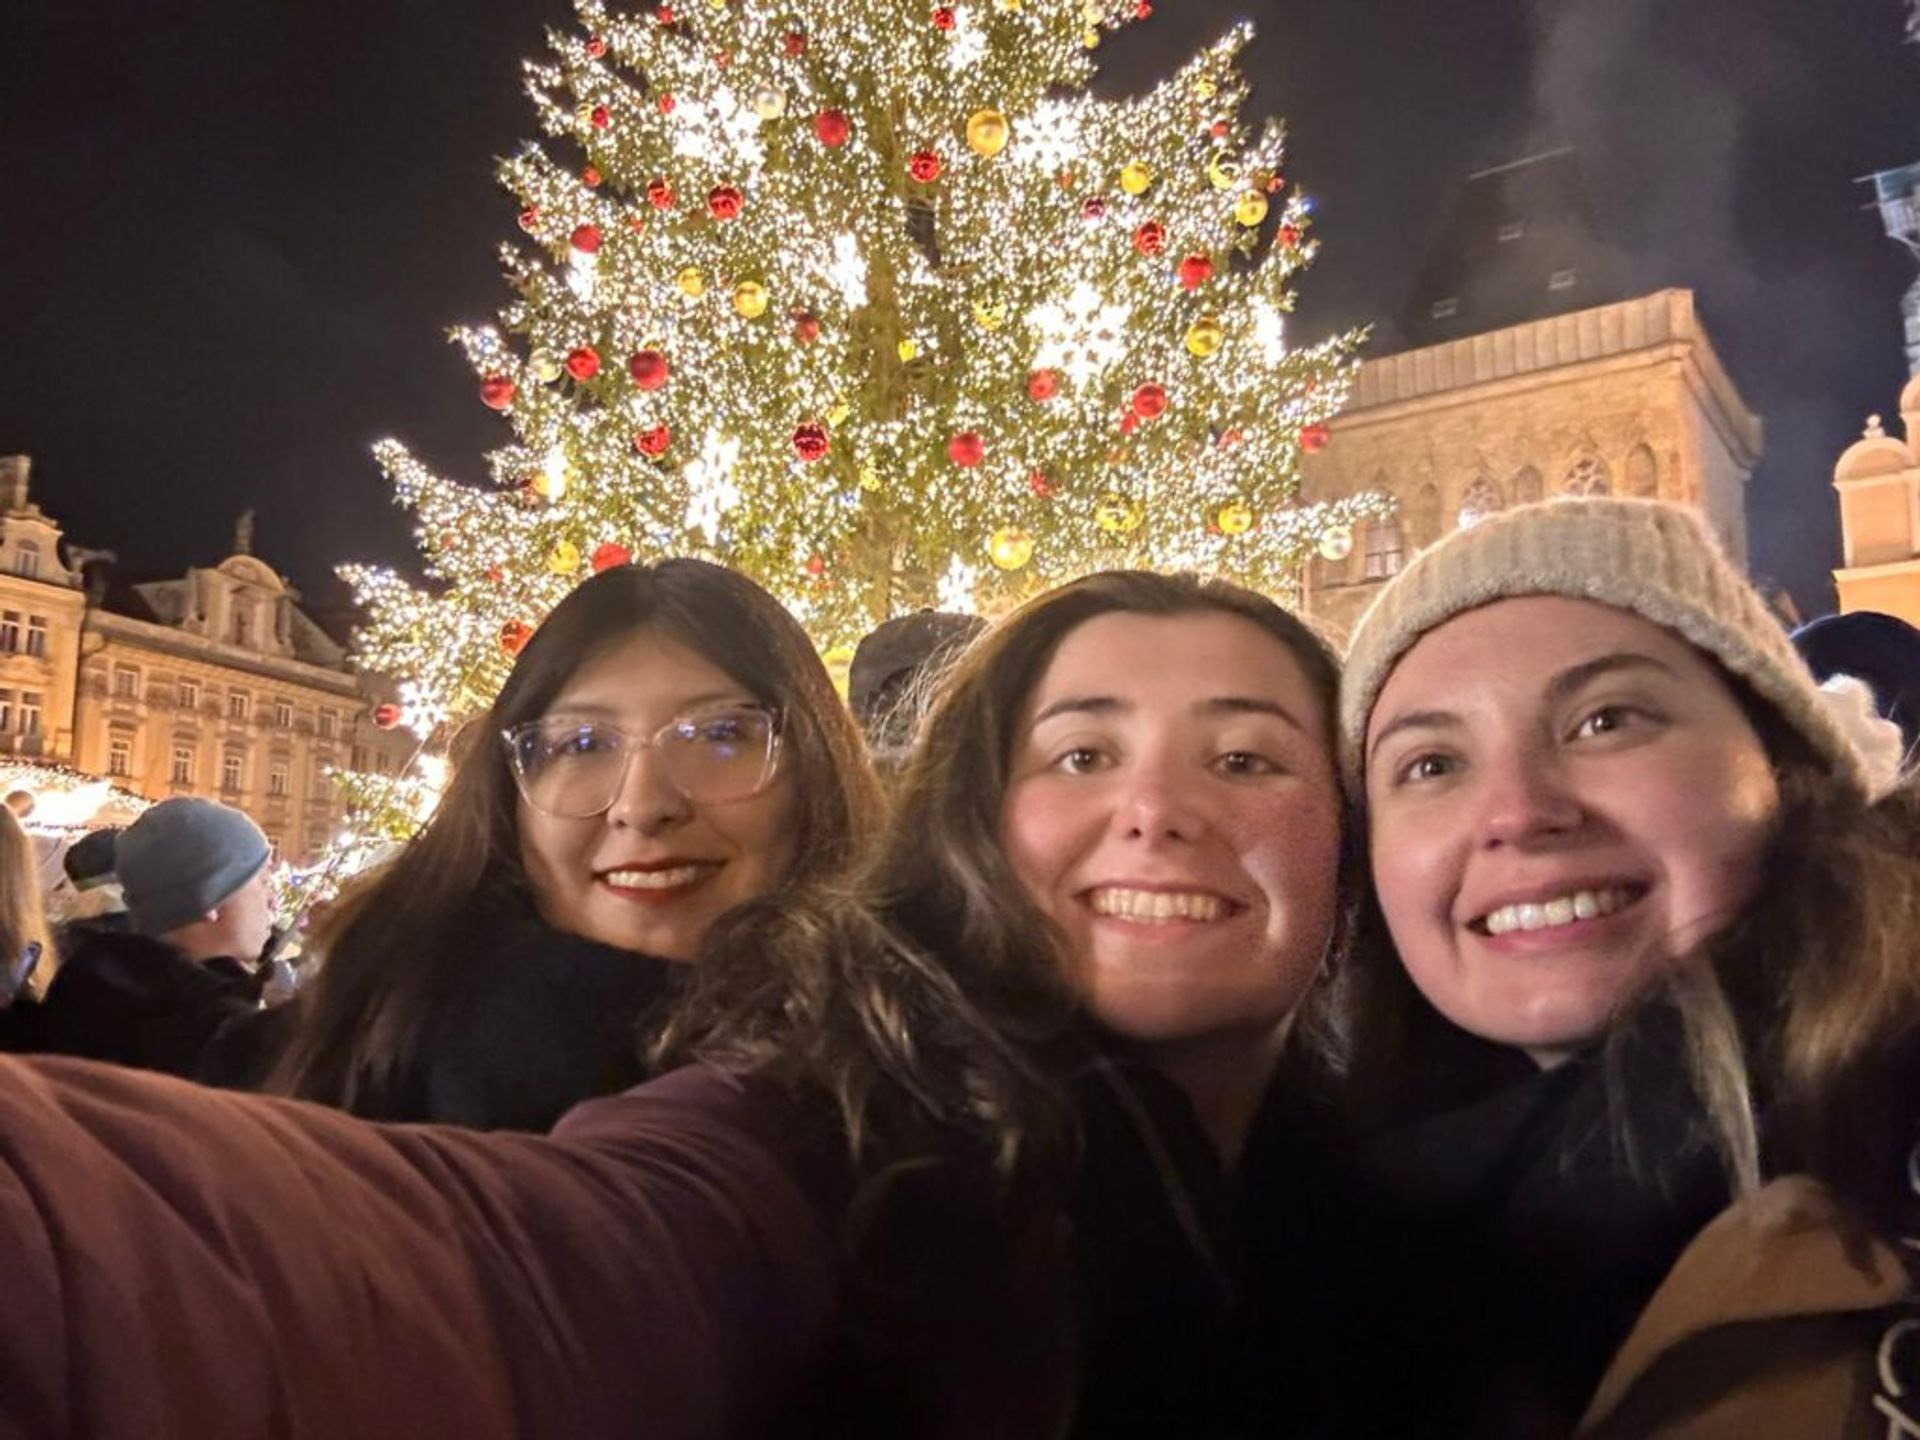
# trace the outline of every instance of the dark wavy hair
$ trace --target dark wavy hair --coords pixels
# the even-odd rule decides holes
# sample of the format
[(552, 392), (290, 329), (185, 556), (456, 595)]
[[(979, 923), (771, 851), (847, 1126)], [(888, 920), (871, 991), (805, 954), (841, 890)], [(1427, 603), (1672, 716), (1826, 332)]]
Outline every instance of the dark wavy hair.
[(431, 821), (394, 859), (341, 899), (315, 935), (326, 964), (300, 1002), (298, 1023), (265, 1088), (352, 1109), (360, 1092), (399, 1067), (420, 1042), (427, 1019), (472, 965), (486, 960), (476, 897), (529, 892), (518, 844), (515, 783), (498, 736), (504, 729), (541, 716), (580, 668), (636, 633), (654, 630), (715, 664), (760, 702), (783, 712), (782, 763), (795, 782), (794, 857), (781, 891), (817, 883), (853, 859), (859, 844), (877, 825), (880, 803), (858, 732), (804, 630), (773, 597), (739, 573), (699, 559), (670, 559), (653, 565), (611, 568), (581, 584), (554, 609), (520, 653), (492, 707), (459, 737), (451, 782)]
[(938, 684), (881, 841), (846, 884), (806, 894), (801, 904), (749, 903), (717, 925), (707, 958), (657, 1045), (660, 1059), (700, 1057), (733, 1068), (799, 1074), (831, 1093), (851, 1141), (883, 1163), (936, 1151), (966, 1151), (1003, 1179), (1058, 1158), (1072, 1131), (1047, 1059), (1073, 1017), (1063, 940), (1030, 900), (1006, 856), (1000, 817), (1020, 713), (1064, 638), (1088, 620), (1115, 613), (1167, 616), (1222, 613), (1245, 619), (1273, 636), (1301, 664), (1332, 745), (1338, 664), (1321, 638), (1274, 602), (1239, 586), (1182, 575), (1111, 571), (1084, 578), (1032, 601), (972, 643)]

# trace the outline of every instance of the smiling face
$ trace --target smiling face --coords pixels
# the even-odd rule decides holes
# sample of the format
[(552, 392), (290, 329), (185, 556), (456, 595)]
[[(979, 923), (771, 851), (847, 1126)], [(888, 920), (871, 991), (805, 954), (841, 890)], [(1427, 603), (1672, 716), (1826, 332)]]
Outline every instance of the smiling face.
[(1414, 983), (1442, 1014), (1468, 1032), (1554, 1061), (1600, 1037), (1612, 1018), (1668, 964), (1734, 920), (1756, 892), (1780, 797), (1768, 756), (1726, 681), (1710, 662), (1676, 635), (1630, 613), (1581, 599), (1531, 597), (1500, 601), (1458, 616), (1426, 634), (1393, 669), (1369, 718), (1365, 773), (1374, 884), (1396, 948)]
[[(548, 815), (517, 799), (516, 824), (521, 855), (541, 917), (558, 929), (618, 947), (677, 961), (692, 960), (710, 924), (729, 908), (778, 886), (791, 863), (795, 804), (792, 777), (782, 770), (760, 794), (722, 804), (695, 805), (669, 783), (653, 750), (641, 748), (632, 755), (619, 791), (605, 812), (579, 819)], [(592, 658), (563, 686), (544, 715), (614, 723), (635, 736), (650, 736), (677, 718), (756, 701), (749, 692), (702, 656), (655, 630), (640, 630)]]
[(1248, 619), (1216, 611), (1172, 616), (1114, 613), (1091, 619), (1066, 635), (1022, 710), (1014, 738), (1001, 826), (1008, 857), (1031, 898), (1060, 928), (1070, 946), (1074, 988), (1095, 1017), (1111, 1030), (1148, 1045), (1273, 1036), (1314, 978), (1335, 914), (1340, 806), (1322, 707), (1300, 665), (1280, 641)]

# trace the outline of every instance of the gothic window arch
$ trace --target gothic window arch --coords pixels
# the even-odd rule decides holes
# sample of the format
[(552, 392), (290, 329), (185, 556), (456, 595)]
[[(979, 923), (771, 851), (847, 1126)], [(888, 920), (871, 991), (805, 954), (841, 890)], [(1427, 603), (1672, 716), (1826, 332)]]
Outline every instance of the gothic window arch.
[(1390, 517), (1366, 523), (1363, 534), (1363, 578), (1367, 580), (1387, 579), (1398, 573), (1404, 562), (1405, 543), (1401, 526), (1397, 518)]
[(1441, 502), (1437, 487), (1431, 482), (1426, 482), (1417, 489), (1405, 508), (1409, 535), (1416, 547), (1423, 547), (1438, 539), (1441, 523)]
[(1504, 508), (1504, 501), (1497, 483), (1489, 476), (1483, 473), (1473, 479), (1462, 494), (1458, 514), (1458, 523), (1461, 528), (1468, 528)]
[(1629, 454), (1625, 468), (1625, 494), (1639, 498), (1659, 498), (1659, 478), (1657, 462), (1650, 447), (1642, 442)]
[(1587, 453), (1574, 461), (1568, 470), (1560, 490), (1564, 495), (1579, 497), (1604, 496), (1611, 493), (1611, 478), (1608, 466), (1598, 455)]
[(1516, 472), (1510, 483), (1510, 493), (1513, 504), (1518, 505), (1536, 502), (1543, 498), (1543, 484), (1541, 474), (1537, 468), (1529, 465)]

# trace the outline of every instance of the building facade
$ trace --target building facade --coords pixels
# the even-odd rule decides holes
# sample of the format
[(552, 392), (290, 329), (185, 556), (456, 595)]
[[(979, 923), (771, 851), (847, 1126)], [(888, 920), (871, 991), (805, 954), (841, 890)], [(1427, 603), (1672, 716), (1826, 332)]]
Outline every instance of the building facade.
[(298, 863), (315, 858), (328, 844), (344, 812), (329, 773), (340, 766), (391, 772), (404, 763), (405, 735), (377, 730), (371, 723), (372, 689), (351, 668), (345, 651), (299, 608), (297, 592), (251, 552), (250, 522), (242, 520), (232, 557), (177, 579), (108, 587), (89, 569), (104, 555), (68, 547), (63, 560), (61, 529), (29, 499), (29, 458), (0, 456), (0, 492), (8, 502), (0, 523), (0, 752), (71, 767), (153, 800), (182, 795), (204, 796), (243, 809), (261, 825), (282, 857)]
[(1888, 434), (1879, 416), (1870, 417), (1862, 437), (1843, 453), (1836, 464), (1833, 481), (1838, 497), (1842, 536), (1842, 566), (1834, 572), (1839, 612), (1878, 611), (1920, 626), (1920, 375), (1914, 376), (1899, 398), (1901, 435)]

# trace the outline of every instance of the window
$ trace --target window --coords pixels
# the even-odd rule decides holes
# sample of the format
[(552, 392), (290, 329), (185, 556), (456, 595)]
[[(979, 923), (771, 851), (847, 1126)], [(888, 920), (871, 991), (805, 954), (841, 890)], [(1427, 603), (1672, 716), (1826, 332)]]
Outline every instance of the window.
[(14, 693), (10, 690), (0, 690), (0, 732), (11, 731), (13, 725), (14, 709)]
[(1431, 307), (1431, 318), (1436, 319), (1452, 318), (1459, 313), (1460, 303), (1457, 297), (1448, 297), (1434, 302)]
[(17, 545), (15, 567), (16, 573), (26, 578), (38, 578), (41, 572), (41, 551), (37, 542), (30, 540), (23, 540)]
[(129, 736), (117, 734), (110, 737), (108, 760), (108, 774), (113, 777), (127, 777), (131, 775), (131, 758), (132, 742)]
[(360, 745), (355, 745), (350, 748), (349, 763), (349, 768), (356, 771), (364, 771), (367, 767), (367, 753), (365, 747)]
[(318, 711), (317, 728), (318, 738), (331, 739), (335, 738), (337, 721), (336, 712), (329, 709), (322, 709)]
[(1512, 477), (1509, 483), (1509, 491), (1513, 503), (1517, 505), (1535, 502), (1542, 498), (1543, 488), (1541, 475), (1538, 470), (1531, 466), (1526, 466)]
[(21, 613), (16, 611), (0, 611), (0, 652), (15, 653), (19, 651), (21, 643)]
[(1483, 474), (1475, 477), (1462, 496), (1458, 519), (1459, 528), (1468, 528), (1505, 507), (1498, 487), (1490, 476)]
[(35, 735), (40, 732), (43, 695), (38, 692), (21, 691), (20, 696), (20, 713), (19, 730), (24, 735)]
[(284, 729), (291, 728), (293, 723), (293, 709), (292, 704), (284, 700), (275, 700), (273, 714), (273, 723), (275, 727)]
[(241, 789), (243, 777), (243, 764), (242, 757), (234, 752), (223, 755), (221, 783), (223, 791), (233, 792)]
[(390, 758), (383, 752), (375, 752), (372, 757), (374, 770), (376, 774), (384, 776), (390, 773)]
[(137, 698), (139, 693), (139, 671), (132, 666), (115, 665), (113, 671), (113, 693), (116, 697), (129, 698)]
[(1498, 241), (1502, 243), (1509, 243), (1517, 241), (1524, 237), (1526, 230), (1525, 220), (1516, 220), (1503, 223), (1499, 228), (1497, 234)]
[(228, 693), (228, 714), (231, 719), (245, 720), (250, 716), (251, 701), (250, 696), (245, 691), (233, 690)]
[(1548, 290), (1557, 292), (1572, 289), (1577, 284), (1577, 271), (1571, 268), (1555, 270), (1550, 276), (1548, 282)]
[(31, 656), (44, 657), (47, 649), (48, 629), (48, 620), (46, 616), (29, 615), (26, 636), (26, 653)]
[(286, 796), (289, 792), (289, 763), (283, 759), (276, 759), (271, 762), (269, 774), (268, 793), (272, 796)]
[(1572, 496), (1605, 496), (1611, 492), (1610, 473), (1604, 461), (1594, 455), (1589, 454), (1578, 459), (1569, 469), (1562, 486), (1563, 493)]
[(188, 710), (197, 710), (201, 702), (201, 693), (199, 680), (184, 677), (178, 681), (176, 694), (179, 707)]
[(194, 753), (191, 747), (176, 745), (172, 751), (170, 777), (171, 783), (179, 785), (189, 785), (193, 783), (194, 761)]
[(251, 606), (238, 604), (233, 610), (231, 632), (232, 643), (243, 646), (249, 642)]
[(1403, 565), (1404, 544), (1401, 530), (1397, 520), (1376, 521), (1366, 527), (1364, 543), (1364, 578), (1368, 580), (1385, 579), (1397, 574)]

